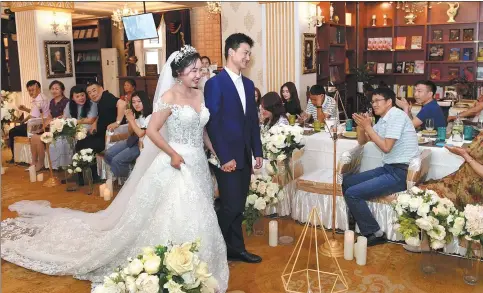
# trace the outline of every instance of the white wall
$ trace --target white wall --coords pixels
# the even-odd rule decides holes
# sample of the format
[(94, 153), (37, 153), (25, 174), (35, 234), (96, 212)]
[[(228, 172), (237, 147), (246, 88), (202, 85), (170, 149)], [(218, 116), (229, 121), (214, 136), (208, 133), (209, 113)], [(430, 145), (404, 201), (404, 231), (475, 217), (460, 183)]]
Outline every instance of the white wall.
[(296, 65), (295, 63), (296, 72), (295, 76), (296, 76), (295, 82), (298, 92), (302, 107), (304, 110), (306, 106), (306, 87), (316, 84), (316, 73), (302, 74), (301, 61), (301, 45), (304, 32), (305, 33), (316, 33), (316, 28), (313, 26), (309, 27), (307, 18), (309, 11), (309, 6), (315, 6), (307, 2), (295, 2), (295, 17), (299, 18), (295, 22), (295, 55)]
[[(70, 28), (66, 35), (60, 34), (56, 36), (52, 31), (51, 23), (54, 19), (53, 12), (49, 11), (37, 10), (35, 13), (36, 41), (37, 45), (37, 52), (39, 55), (39, 61), (38, 68), (40, 68), (41, 80), (39, 80), (42, 86), (42, 91), (46, 96), (50, 97), (50, 93), (48, 87), (53, 80), (58, 80), (64, 83), (66, 89), (64, 94), (68, 97), (71, 87), (75, 86), (75, 72), (74, 53), (72, 31), (72, 20), (71, 13), (56, 12), (55, 20), (57, 24), (63, 25), (67, 22), (70, 26)], [(59, 78), (47, 78), (44, 48), (44, 41), (71, 41), (71, 46), (72, 72), (74, 73), (73, 77)]]

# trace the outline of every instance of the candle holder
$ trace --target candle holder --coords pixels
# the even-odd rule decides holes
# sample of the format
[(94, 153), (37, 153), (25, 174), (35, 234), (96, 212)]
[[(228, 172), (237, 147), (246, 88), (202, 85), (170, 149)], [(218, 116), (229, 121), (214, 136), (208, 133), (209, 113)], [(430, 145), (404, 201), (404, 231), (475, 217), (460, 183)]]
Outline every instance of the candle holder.
[(388, 22), (387, 24), (387, 14), (384, 14), (383, 17), (383, 26), (387, 26)]
[[(59, 179), (54, 176), (52, 167), (52, 163), (50, 155), (50, 143), (46, 143), (46, 150), (49, 166), (50, 176), (51, 177), (47, 179), (43, 185), (45, 187), (50, 187), (59, 186), (61, 183)], [(43, 115), (43, 111), (41, 106), (39, 106), (42, 122), (43, 131), (46, 132), (45, 119)]]
[(372, 25), (370, 26), (376, 26), (376, 15), (372, 15)]
[[(338, 262), (336, 257), (332, 254), (329, 256), (336, 265), (336, 272), (332, 271), (321, 271), (320, 266), (321, 260), (318, 258), (322, 255), (319, 250), (318, 239), (318, 226), (322, 227), (320, 230), (326, 243), (331, 243), (326, 233), (320, 216), (315, 206), (311, 211), (308, 220), (305, 225), (294, 249), (285, 267), (281, 277), (285, 291), (295, 293), (318, 292), (329, 292), (328, 290), (322, 290), (322, 280), (324, 280), (324, 284), (330, 286), (330, 293), (341, 292), (347, 292), (349, 288), (348, 283)], [(307, 258), (305, 255), (300, 258), (301, 248), (308, 246), (303, 244), (307, 239), (310, 238), (308, 245), (309, 248)], [(306, 259), (307, 262), (306, 266), (301, 266), (300, 262)], [(311, 256), (315, 255), (315, 264), (311, 262)], [(305, 267), (305, 269), (295, 271), (296, 268)], [(312, 282), (319, 288), (312, 288)], [(315, 249), (315, 254), (312, 254), (313, 246)], [(300, 287), (299, 283), (305, 284), (305, 286)], [(310, 236), (306, 233), (311, 229)], [(326, 280), (334, 279), (333, 283)]]

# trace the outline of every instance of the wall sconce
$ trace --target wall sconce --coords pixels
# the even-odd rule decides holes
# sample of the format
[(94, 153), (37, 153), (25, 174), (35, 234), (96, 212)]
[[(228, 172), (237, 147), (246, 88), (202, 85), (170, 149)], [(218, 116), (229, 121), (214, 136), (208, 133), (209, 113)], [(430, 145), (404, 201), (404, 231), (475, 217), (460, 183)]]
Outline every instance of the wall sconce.
[(68, 20), (66, 20), (64, 25), (63, 25), (56, 23), (56, 14), (57, 13), (53, 12), (53, 22), (50, 24), (52, 33), (57, 36), (61, 34), (66, 35), (70, 32), (71, 28), (68, 22)]
[(325, 23), (325, 16), (322, 15), (322, 11), (320, 7), (321, 6), (316, 5), (314, 10), (312, 5), (309, 8), (309, 13), (308, 20), (309, 26), (320, 27)]

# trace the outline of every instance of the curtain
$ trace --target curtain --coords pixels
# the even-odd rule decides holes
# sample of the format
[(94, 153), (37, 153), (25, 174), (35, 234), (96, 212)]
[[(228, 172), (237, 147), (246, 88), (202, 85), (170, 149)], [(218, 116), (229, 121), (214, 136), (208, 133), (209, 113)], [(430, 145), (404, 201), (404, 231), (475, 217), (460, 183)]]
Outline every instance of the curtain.
[(187, 44), (191, 44), (190, 12), (188, 8), (184, 10), (166, 12), (164, 15), (164, 19), (166, 26), (166, 59), (175, 51), (179, 50), (183, 45)]

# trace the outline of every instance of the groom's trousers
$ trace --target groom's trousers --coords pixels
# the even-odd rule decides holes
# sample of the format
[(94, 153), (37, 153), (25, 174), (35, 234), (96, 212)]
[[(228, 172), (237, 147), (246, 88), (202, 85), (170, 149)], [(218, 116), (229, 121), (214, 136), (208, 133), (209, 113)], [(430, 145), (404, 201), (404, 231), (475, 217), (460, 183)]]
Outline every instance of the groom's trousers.
[(217, 213), (220, 227), (227, 246), (227, 252), (229, 256), (236, 256), (240, 253), (245, 251), (244, 239), (242, 229), (243, 214), (245, 207), (246, 198), (248, 193), (251, 176), (251, 162), (246, 162), (243, 169), (238, 169), (232, 172), (224, 172), (216, 167), (215, 174), (218, 186), (220, 203), (220, 208)]

